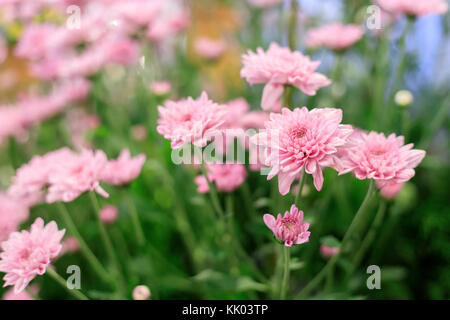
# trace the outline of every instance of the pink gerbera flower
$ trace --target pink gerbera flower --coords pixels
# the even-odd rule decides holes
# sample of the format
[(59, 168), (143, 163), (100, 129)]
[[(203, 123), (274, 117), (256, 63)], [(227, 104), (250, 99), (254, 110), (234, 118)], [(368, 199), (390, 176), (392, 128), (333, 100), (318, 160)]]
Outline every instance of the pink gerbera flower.
[(104, 168), (102, 173), (101, 180), (113, 185), (123, 185), (127, 184), (136, 178), (140, 174), (142, 167), (146, 160), (145, 154), (141, 154), (133, 158), (132, 158), (128, 149), (123, 149), (116, 160), (109, 160), (106, 164)]
[(265, 123), (266, 130), (252, 137), (252, 143), (263, 146), (266, 150), (265, 159), (265, 165), (270, 166), (271, 170), (268, 176), (268, 180), (278, 174), (279, 191), (283, 195), (287, 194), (293, 181), (300, 176), (302, 170), (313, 176), (316, 189), (320, 191), (323, 184), (322, 168), (327, 167), (337, 168), (339, 163), (337, 151), (347, 143), (347, 139), (354, 129), (349, 125), (341, 125), (342, 115), (342, 110), (330, 108), (314, 109), (310, 111), (305, 107), (297, 108), (292, 111), (286, 108), (282, 109), (281, 114), (272, 113), (269, 121)]
[(195, 100), (190, 97), (179, 101), (168, 101), (164, 107), (161, 106), (158, 108), (160, 117), (158, 121), (157, 131), (167, 139), (171, 141), (171, 147), (175, 149), (181, 147), (185, 144), (190, 142), (196, 146), (200, 147), (204, 147), (207, 143), (214, 135), (219, 127), (224, 121), (224, 110), (219, 105), (208, 99), (207, 93), (203, 92), (199, 98)]
[(307, 46), (312, 48), (323, 46), (335, 50), (343, 50), (349, 47), (361, 39), (365, 31), (360, 26), (352, 24), (348, 25), (343, 25), (339, 23), (333, 23), (318, 28), (312, 29), (307, 32), (306, 39)]
[(269, 214), (265, 214), (263, 218), (266, 225), (274, 234), (277, 239), (284, 242), (285, 246), (290, 247), (294, 244), (301, 244), (309, 241), (310, 232), (308, 231), (309, 227), (309, 223), (303, 222), (304, 215), (303, 211), (299, 210), (295, 205), (291, 205), (290, 211), (285, 211), (284, 217), (279, 213), (276, 218)]
[(359, 131), (352, 139), (353, 147), (344, 150), (341, 156), (342, 162), (342, 167), (339, 174), (343, 174), (349, 172), (353, 172), (357, 179), (373, 179), (377, 181), (378, 187), (382, 188), (387, 182), (392, 183), (404, 183), (413, 177), (415, 173), (414, 169), (422, 160), (426, 153), (424, 150), (413, 149), (413, 144), (404, 145), (404, 137), (392, 134), (387, 137), (382, 133)]
[(103, 171), (107, 163), (107, 158), (104, 152), (99, 150), (95, 151), (85, 149), (79, 154), (73, 153), (60, 163), (55, 163), (53, 168), (49, 176), (49, 185), (46, 201), (50, 203), (59, 201), (68, 202), (72, 201), (86, 191), (95, 191), (104, 197), (110, 197), (101, 187), (99, 183), (102, 177)]
[(273, 110), (278, 106), (280, 98), (282, 94), (284, 85), (291, 85), (297, 88), (307, 95), (315, 95), (317, 90), (322, 87), (327, 86), (332, 83), (327, 77), (319, 73), (315, 72), (320, 63), (319, 61), (311, 61), (309, 57), (304, 55), (298, 51), (292, 51), (288, 48), (284, 48), (273, 42), (265, 52), (261, 47), (257, 49), (256, 53), (250, 51), (245, 55), (243, 55), (243, 67), (241, 70), (241, 77), (244, 77), (251, 85), (261, 83), (265, 83), (261, 105), (264, 110)]
[(391, 13), (396, 14), (405, 14), (415, 16), (423, 16), (431, 14), (445, 14), (448, 10), (448, 4), (443, 0), (376, 0), (376, 4), (377, 3), (385, 10)]
[[(217, 190), (221, 192), (231, 192), (238, 188), (245, 180), (247, 176), (247, 173), (244, 165), (240, 164), (207, 164), (206, 166), (208, 174), (208, 179), (216, 184)], [(195, 177), (195, 183), (197, 184), (199, 193), (205, 193), (209, 192), (209, 188), (205, 175)]]
[(14, 285), (14, 292), (17, 294), (24, 290), (28, 283), (38, 275), (43, 275), (53, 259), (57, 257), (62, 247), (61, 241), (66, 229), (58, 230), (57, 224), (53, 221), (44, 226), (44, 222), (41, 218), (37, 218), (31, 227), (29, 231), (24, 230), (20, 232), (15, 232), (10, 235), (9, 239), (1, 244), (3, 252), (0, 255), (0, 271), (7, 273), (3, 278), (5, 282), (4, 286)]

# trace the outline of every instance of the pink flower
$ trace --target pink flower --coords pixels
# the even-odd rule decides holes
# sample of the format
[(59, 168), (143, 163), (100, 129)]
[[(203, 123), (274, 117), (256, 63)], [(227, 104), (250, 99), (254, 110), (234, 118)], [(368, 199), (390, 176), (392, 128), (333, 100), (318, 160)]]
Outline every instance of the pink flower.
[(281, 109), (281, 114), (271, 113), (270, 121), (265, 123), (266, 131), (253, 136), (251, 141), (266, 148), (265, 165), (272, 167), (267, 180), (278, 174), (279, 191), (283, 195), (287, 194), (293, 181), (298, 178), (302, 170), (313, 176), (316, 189), (320, 191), (323, 184), (322, 168), (327, 167), (337, 168), (339, 162), (337, 151), (347, 143), (347, 139), (352, 132), (352, 127), (348, 125), (341, 125), (342, 115), (342, 110), (330, 108), (314, 109), (310, 111), (305, 107), (297, 108), (292, 111), (286, 108)]
[(216, 132), (219, 127), (224, 121), (224, 111), (219, 105), (208, 99), (207, 93), (203, 92), (199, 98), (195, 100), (190, 97), (179, 101), (168, 101), (164, 107), (158, 107), (160, 117), (158, 121), (157, 131), (167, 139), (171, 141), (171, 147), (174, 149), (180, 148), (185, 144), (190, 142), (196, 146), (203, 148)]
[(385, 10), (391, 13), (396, 14), (405, 14), (415, 16), (423, 16), (431, 14), (445, 14), (448, 10), (448, 5), (446, 1), (440, 0), (376, 0), (376, 4), (377, 3)]
[(75, 252), (79, 250), (80, 249), (80, 245), (78, 240), (74, 237), (72, 236), (68, 236), (62, 243), (62, 248), (60, 254), (61, 255), (62, 255), (69, 252)]
[(20, 232), (15, 232), (10, 235), (9, 239), (1, 244), (3, 252), (0, 255), (0, 271), (7, 273), (3, 278), (5, 282), (4, 286), (14, 285), (14, 293), (18, 294), (23, 291), (30, 281), (34, 279), (37, 275), (43, 275), (53, 259), (57, 257), (62, 248), (61, 241), (66, 229), (58, 230), (57, 224), (53, 221), (44, 226), (44, 222), (41, 218), (37, 218), (31, 227), (29, 231), (24, 230)]
[(99, 211), (100, 218), (104, 223), (108, 224), (113, 222), (117, 219), (118, 215), (118, 209), (114, 206), (110, 205), (106, 205)]
[(284, 217), (279, 213), (276, 218), (270, 214), (266, 214), (263, 216), (264, 222), (268, 228), (272, 231), (277, 239), (284, 242), (285, 246), (290, 247), (294, 244), (301, 244), (309, 241), (310, 232), (308, 231), (309, 227), (309, 223), (303, 222), (304, 215), (303, 211), (299, 210), (295, 205), (291, 205), (290, 211), (285, 211)]
[(107, 163), (106, 154), (102, 151), (93, 151), (84, 149), (80, 154), (73, 153), (58, 163), (54, 163), (54, 167), (50, 173), (49, 178), (49, 185), (46, 200), (49, 203), (60, 201), (67, 202), (72, 201), (86, 191), (95, 191), (104, 197), (110, 197), (101, 187), (99, 183), (102, 177), (103, 171)]
[(153, 94), (160, 96), (165, 95), (169, 93), (172, 87), (171, 83), (168, 81), (156, 81), (151, 84), (150, 89)]
[(248, 1), (252, 6), (260, 8), (268, 7), (274, 5), (278, 4), (283, 2), (283, 0), (248, 0)]
[(133, 180), (140, 174), (142, 167), (146, 160), (145, 154), (141, 154), (133, 158), (132, 158), (128, 149), (123, 149), (116, 160), (109, 160), (105, 166), (103, 172), (101, 176), (101, 180), (113, 185), (124, 185), (129, 183)]
[[(244, 165), (240, 164), (207, 164), (206, 166), (208, 174), (208, 178), (210, 182), (214, 182), (216, 186), (218, 191), (223, 192), (231, 192), (238, 188), (245, 180), (247, 176), (247, 173)], [(205, 175), (195, 177), (195, 182), (198, 187), (197, 191), (200, 193), (205, 193), (209, 192), (209, 188)]]
[(342, 167), (339, 174), (343, 174), (349, 172), (353, 172), (357, 179), (373, 179), (377, 181), (379, 187), (382, 188), (387, 182), (394, 183), (404, 183), (413, 177), (415, 173), (414, 168), (421, 162), (425, 155), (425, 151), (413, 149), (413, 144), (404, 145), (404, 138), (401, 136), (397, 137), (394, 133), (387, 137), (382, 133), (372, 132), (368, 133), (360, 131), (351, 139), (354, 146), (344, 150), (341, 156), (342, 162)]
[(244, 77), (251, 85), (261, 83), (266, 83), (263, 93), (262, 106), (263, 110), (273, 110), (279, 107), (279, 100), (283, 92), (283, 85), (291, 85), (297, 88), (307, 95), (315, 95), (318, 89), (331, 83), (327, 77), (319, 73), (315, 72), (320, 63), (319, 61), (311, 61), (310, 58), (297, 51), (292, 52), (289, 48), (283, 48), (273, 42), (265, 53), (262, 48), (258, 48), (256, 53), (249, 51), (247, 55), (243, 55), (243, 62), (244, 66), (241, 70), (241, 77)]
[[(4, 294), (2, 298), (2, 300), (35, 300), (31, 294), (24, 290), (19, 293), (14, 293), (14, 289), (8, 289)], [(32, 285), (27, 289), (33, 294), (38, 294), (39, 290), (39, 289), (36, 285)]]
[(8, 47), (6, 42), (4, 38), (0, 35), (0, 64), (1, 64), (6, 60), (8, 53)]
[(343, 25), (339, 23), (333, 23), (318, 28), (312, 29), (307, 32), (306, 38), (306, 42), (308, 47), (318, 47), (323, 46), (335, 50), (343, 50), (349, 47), (361, 39), (365, 31), (360, 26), (352, 24), (348, 25)]
[(399, 192), (400, 192), (404, 185), (404, 183), (400, 183), (390, 182), (381, 183), (377, 182), (377, 186), (380, 190), (380, 195), (387, 199), (392, 199), (396, 197)]
[(133, 291), (132, 295), (134, 300), (146, 300), (150, 298), (151, 294), (150, 290), (147, 286), (143, 285), (137, 285), (133, 290)]
[(330, 258), (339, 253), (339, 247), (328, 247), (330, 246), (321, 245), (320, 248), (320, 254), (325, 258)]
[(221, 39), (219, 40), (211, 39), (204, 37), (195, 40), (194, 45), (195, 50), (198, 55), (204, 58), (209, 59), (217, 59), (223, 54), (227, 47), (227, 45), (225, 41)]
[(139, 48), (138, 43), (127, 38), (119, 38), (119, 39), (112, 41), (103, 49), (108, 52), (108, 62), (116, 63), (127, 66), (132, 65), (138, 60)]
[(6, 240), (11, 233), (17, 231), (21, 223), (28, 219), (29, 214), (29, 210), (27, 206), (21, 201), (6, 195), (7, 194), (0, 193), (0, 242)]

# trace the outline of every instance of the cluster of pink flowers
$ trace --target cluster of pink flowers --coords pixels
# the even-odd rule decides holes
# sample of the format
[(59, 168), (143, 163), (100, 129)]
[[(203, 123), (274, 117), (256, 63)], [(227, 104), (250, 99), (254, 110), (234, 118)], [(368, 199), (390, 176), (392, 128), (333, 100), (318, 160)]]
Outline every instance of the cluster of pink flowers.
[(444, 0), (376, 0), (375, 2), (379, 5), (385, 10), (393, 14), (403, 14), (415, 16), (423, 16), (431, 14), (445, 14), (448, 10), (448, 3)]
[(267, 51), (265, 51), (259, 47), (255, 53), (250, 51), (243, 56), (243, 67), (241, 70), (241, 76), (245, 78), (250, 85), (261, 83), (265, 83), (261, 105), (264, 110), (272, 110), (279, 109), (280, 105), (279, 100), (283, 92), (283, 85), (292, 85), (307, 95), (315, 95), (317, 90), (322, 87), (327, 86), (332, 82), (327, 77), (315, 71), (321, 62), (317, 61), (311, 61), (310, 58), (297, 51), (292, 52), (289, 48), (284, 48), (275, 43), (271, 43)]
[(357, 25), (352, 24), (348, 25), (343, 25), (339, 23), (334, 23), (314, 29), (311, 29), (307, 32), (306, 39), (307, 46), (315, 48), (322, 46), (335, 50), (343, 50), (349, 47), (361, 39), (364, 33), (363, 28)]
[[(231, 192), (238, 188), (245, 180), (247, 176), (247, 173), (244, 165), (240, 164), (206, 164), (207, 171), (208, 175), (208, 180), (215, 183), (218, 191), (223, 192)], [(205, 193), (209, 192), (209, 186), (205, 176), (201, 175), (195, 178), (195, 183), (197, 184), (199, 193)]]
[(33, 157), (29, 163), (24, 165), (18, 169), (8, 192), (12, 196), (18, 199), (26, 199), (32, 205), (40, 202), (45, 198), (46, 202), (51, 203), (59, 201), (70, 202), (86, 191), (95, 191), (104, 197), (109, 197), (100, 185), (101, 180), (117, 186), (130, 182), (138, 176), (145, 161), (145, 156), (140, 155), (135, 158), (131, 158), (128, 150), (123, 150), (118, 160), (108, 160), (104, 152), (99, 150), (95, 151), (85, 149), (80, 153), (76, 153), (66, 148), (64, 148), (46, 154), (46, 155)]
[(272, 231), (277, 239), (283, 242), (285, 246), (290, 247), (295, 244), (301, 244), (309, 241), (310, 232), (308, 231), (310, 224), (303, 221), (304, 215), (303, 211), (299, 210), (295, 205), (291, 205), (290, 211), (286, 211), (283, 217), (279, 212), (276, 218), (270, 214), (266, 214), (263, 216), (264, 222), (268, 228)]
[(0, 127), (0, 142), (9, 136), (17, 136), (23, 133), (25, 129), (57, 114), (71, 103), (84, 99), (90, 91), (90, 84), (87, 80), (81, 79), (74, 79), (62, 83), (54, 88), (52, 92), (47, 96), (41, 97), (26, 97), (13, 105), (0, 106), (0, 121), (2, 124)]
[(53, 259), (57, 257), (62, 249), (61, 240), (66, 230), (58, 230), (57, 224), (53, 221), (45, 225), (41, 218), (37, 218), (31, 227), (29, 231), (14, 232), (10, 235), (8, 240), (0, 244), (3, 251), (0, 255), (0, 271), (7, 273), (4, 277), (4, 286), (14, 285), (14, 293), (18, 294), (23, 291), (28, 284), (32, 280), (38, 275), (43, 275)]
[(8, 238), (9, 234), (18, 230), (21, 223), (28, 219), (29, 214), (29, 210), (27, 205), (23, 202), (13, 198), (5, 194), (0, 193), (0, 243)]
[(330, 108), (308, 110), (307, 107), (297, 108), (292, 111), (286, 108), (282, 109), (281, 114), (272, 113), (269, 120), (265, 125), (266, 130), (251, 138), (254, 143), (265, 147), (265, 165), (271, 167), (268, 179), (278, 175), (279, 190), (282, 195), (287, 194), (293, 181), (300, 176), (302, 170), (313, 176), (316, 189), (321, 190), (323, 182), (322, 168), (326, 167), (339, 168), (338, 150), (347, 145), (347, 139), (353, 131), (352, 126), (340, 124), (342, 120), (342, 110)]
[(167, 101), (164, 107), (158, 107), (159, 115), (157, 131), (167, 139), (171, 141), (171, 145), (174, 149), (179, 148), (187, 143), (191, 143), (196, 146), (203, 147), (217, 134), (217, 129), (224, 123), (224, 111), (219, 105), (210, 100), (204, 91), (199, 98), (195, 100), (190, 97), (179, 101)]

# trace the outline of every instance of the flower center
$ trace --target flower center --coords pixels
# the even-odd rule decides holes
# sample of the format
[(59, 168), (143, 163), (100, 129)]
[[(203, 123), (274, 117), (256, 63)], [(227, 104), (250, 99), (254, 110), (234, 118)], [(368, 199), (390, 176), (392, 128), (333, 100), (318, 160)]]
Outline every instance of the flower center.
[(290, 218), (283, 218), (282, 221), (281, 220), (283, 226), (289, 230), (290, 230), (295, 226), (296, 222), (295, 220), (289, 217)]
[(290, 133), (291, 137), (297, 139), (303, 138), (306, 134), (307, 133), (307, 129), (304, 127), (295, 127), (297, 128), (293, 128)]

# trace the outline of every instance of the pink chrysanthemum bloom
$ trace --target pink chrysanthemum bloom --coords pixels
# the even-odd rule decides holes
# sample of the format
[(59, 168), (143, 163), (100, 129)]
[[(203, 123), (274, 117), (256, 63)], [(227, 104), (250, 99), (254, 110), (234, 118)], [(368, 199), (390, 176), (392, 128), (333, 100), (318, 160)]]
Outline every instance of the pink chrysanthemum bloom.
[[(37, 295), (39, 292), (39, 287), (36, 285), (30, 285), (27, 291), (23, 291), (19, 293), (14, 293), (14, 289), (12, 288), (6, 291), (3, 296), (1, 300), (35, 300), (32, 295)], [(26, 292), (29, 291), (30, 293)]]
[(301, 244), (309, 241), (310, 232), (308, 231), (309, 227), (309, 223), (303, 222), (304, 215), (303, 211), (299, 210), (295, 205), (291, 205), (290, 211), (285, 211), (284, 217), (279, 213), (276, 218), (269, 214), (265, 214), (263, 218), (266, 225), (274, 234), (277, 239), (284, 242), (285, 246), (290, 247), (294, 244)]
[(216, 59), (220, 57), (225, 51), (227, 47), (226, 43), (223, 39), (218, 40), (202, 37), (197, 39), (194, 43), (195, 52), (201, 57), (208, 59)]
[(394, 183), (403, 183), (409, 180), (414, 176), (415, 172), (414, 168), (421, 162), (426, 153), (424, 150), (413, 149), (413, 144), (404, 145), (404, 137), (392, 134), (387, 137), (382, 133), (359, 131), (352, 139), (354, 146), (344, 150), (341, 156), (342, 164), (339, 174), (344, 174), (348, 172), (353, 172), (357, 179), (373, 179), (377, 181), (379, 187), (382, 188), (387, 182)]
[(116, 207), (112, 205), (104, 205), (106, 206), (102, 207), (99, 213), (101, 221), (102, 221), (107, 224), (114, 222), (117, 218), (119, 213), (117, 207)]
[(0, 242), (6, 240), (11, 233), (17, 231), (21, 223), (28, 219), (29, 213), (28, 206), (24, 205), (24, 201), (17, 200), (5, 194), (0, 193)]
[(391, 13), (396, 14), (404, 14), (414, 16), (423, 16), (431, 14), (445, 14), (448, 10), (448, 3), (443, 0), (376, 0), (375, 2), (381, 6), (385, 10)]
[(266, 130), (252, 137), (252, 143), (261, 145), (266, 148), (265, 165), (272, 167), (267, 179), (269, 180), (278, 174), (279, 191), (283, 195), (287, 195), (294, 180), (299, 177), (302, 170), (313, 176), (316, 189), (320, 191), (323, 184), (322, 168), (327, 167), (338, 168), (339, 160), (337, 153), (340, 148), (346, 145), (347, 139), (353, 131), (352, 126), (340, 124), (342, 119), (342, 110), (332, 108), (314, 109), (310, 111), (305, 107), (297, 108), (292, 111), (286, 108), (282, 109), (281, 114), (272, 113), (269, 121), (265, 123)]
[(241, 77), (245, 77), (250, 85), (262, 83), (266, 83), (263, 93), (262, 101), (261, 105), (264, 110), (274, 110), (279, 103), (279, 100), (282, 94), (284, 85), (291, 85), (297, 88), (307, 95), (315, 95), (317, 90), (322, 87), (327, 86), (332, 83), (327, 77), (319, 73), (315, 72), (320, 63), (319, 61), (311, 61), (309, 57), (304, 55), (298, 51), (293, 52), (288, 48), (284, 48), (275, 43), (271, 43), (267, 51), (260, 48), (257, 49), (256, 53), (250, 51), (242, 57), (244, 66), (241, 70)]
[(218, 129), (224, 121), (224, 110), (219, 105), (208, 99), (207, 93), (203, 92), (199, 98), (195, 100), (190, 97), (179, 101), (168, 101), (164, 107), (158, 107), (160, 117), (158, 121), (157, 131), (167, 139), (171, 141), (171, 147), (174, 149), (180, 148), (185, 144), (190, 142), (194, 145), (200, 147), (204, 147), (213, 136), (218, 133)]
[(387, 199), (392, 199), (396, 197), (399, 192), (400, 192), (404, 185), (404, 183), (398, 183), (392, 182), (387, 182), (381, 183), (377, 182), (377, 186), (380, 190), (380, 192), (381, 196)]
[[(223, 192), (231, 192), (238, 188), (245, 180), (247, 176), (247, 173), (244, 165), (240, 164), (207, 164), (206, 166), (208, 174), (208, 179), (216, 185), (218, 191)], [(205, 193), (209, 192), (209, 188), (205, 175), (195, 177), (195, 182), (198, 187), (197, 191), (200, 193)]]
[(143, 153), (135, 157), (131, 157), (129, 149), (123, 149), (116, 160), (109, 160), (104, 168), (101, 176), (101, 180), (113, 185), (124, 185), (129, 183), (133, 180), (139, 175), (144, 164), (146, 160), (146, 157)]
[(61, 241), (66, 229), (58, 230), (57, 224), (53, 221), (44, 226), (44, 222), (41, 218), (37, 218), (31, 227), (29, 231), (24, 230), (20, 232), (15, 232), (10, 235), (9, 239), (1, 244), (3, 252), (0, 255), (0, 271), (7, 273), (3, 278), (5, 282), (4, 287), (14, 284), (14, 292), (17, 294), (24, 290), (28, 283), (38, 275), (43, 275), (53, 259), (57, 257), (62, 248)]
[(107, 163), (107, 158), (104, 152), (99, 150), (95, 151), (85, 149), (79, 154), (73, 153), (61, 162), (54, 164), (54, 168), (49, 175), (49, 185), (46, 201), (50, 203), (59, 201), (68, 202), (72, 201), (86, 191), (95, 191), (102, 196), (107, 198), (109, 196), (101, 187), (99, 183), (102, 177), (103, 171)]
[(364, 29), (357, 25), (352, 24), (348, 25), (343, 25), (339, 23), (333, 23), (318, 28), (312, 29), (307, 32), (306, 39), (307, 46), (315, 48), (318, 47), (323, 46), (333, 50), (343, 50), (349, 47), (361, 39), (364, 33)]

